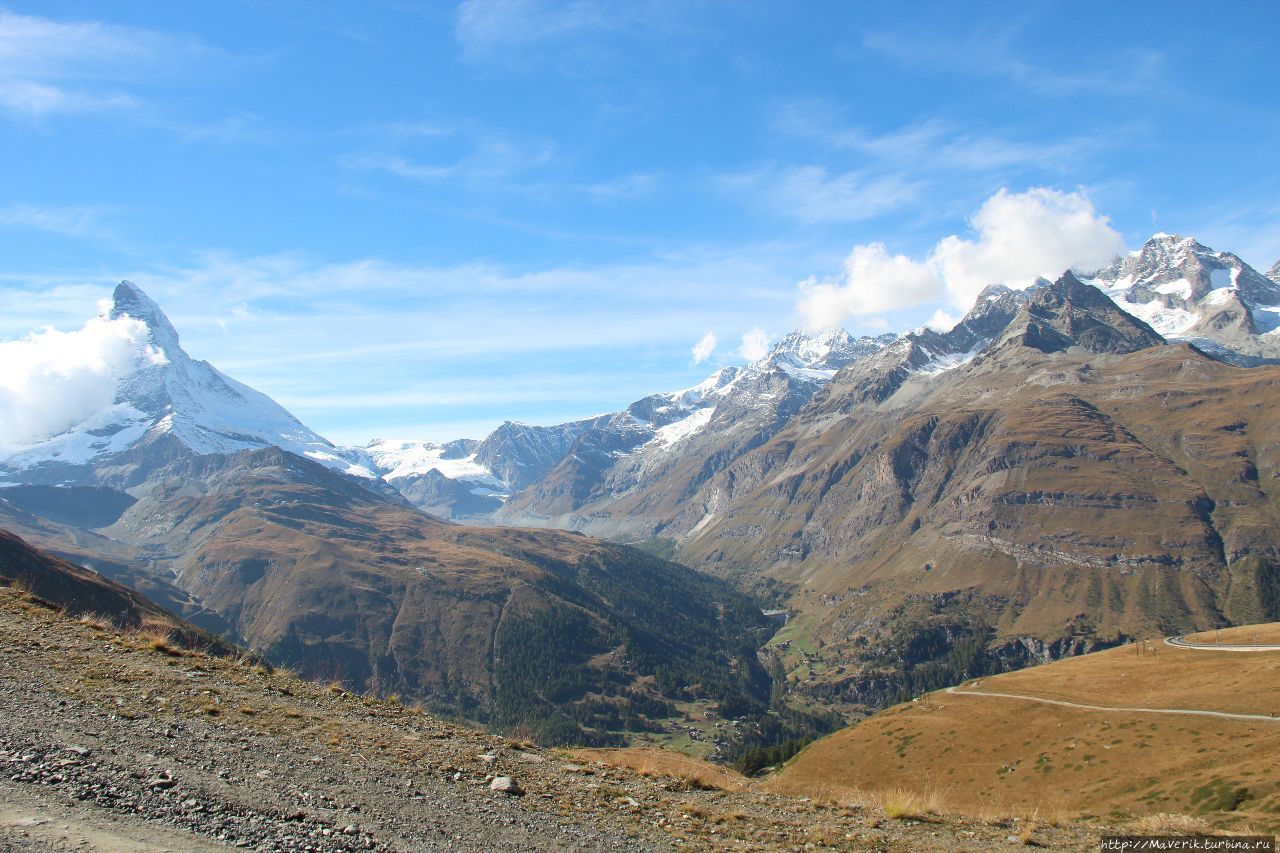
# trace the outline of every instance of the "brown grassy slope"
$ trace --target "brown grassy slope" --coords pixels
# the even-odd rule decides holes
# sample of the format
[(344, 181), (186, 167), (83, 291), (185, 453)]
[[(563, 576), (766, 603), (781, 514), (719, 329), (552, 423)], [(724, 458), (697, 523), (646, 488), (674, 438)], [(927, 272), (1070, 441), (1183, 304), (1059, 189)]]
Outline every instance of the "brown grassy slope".
[(0, 583), (22, 591), (63, 610), (70, 615), (82, 615), (109, 620), (120, 627), (136, 630), (144, 628), (181, 645), (211, 648), (223, 653), (234, 651), (227, 643), (187, 623), (135, 592), (92, 571), (36, 549), (8, 531), (0, 530)]
[(1276, 711), (1280, 693), (1280, 653), (1232, 653), (1164, 648), (1139, 658), (1131, 647), (1123, 647), (982, 680), (955, 693), (937, 692), (917, 702), (895, 707), (811, 745), (778, 775), (769, 787), (794, 794), (835, 789), (862, 790), (897, 786), (938, 791), (949, 806), (960, 810), (1011, 809), (1048, 813), (1105, 815), (1117, 810), (1141, 814), (1164, 812), (1203, 814), (1220, 825), (1245, 820), (1280, 828), (1280, 721), (1249, 721), (1065, 708), (1016, 699), (964, 694), (965, 689), (1021, 694), (1115, 707), (1178, 707), (1249, 713)]
[[(993, 692), (1018, 693), (1094, 705), (1166, 708), (1173, 707), (1247, 714), (1280, 713), (1280, 652), (1237, 652), (1178, 649), (1157, 641), (1145, 642), (1142, 647), (1128, 645), (1091, 655), (1060, 661), (1046, 667), (1035, 667), (983, 680), (977, 689)], [(1280, 622), (1259, 626), (1242, 626), (1217, 632), (1222, 642), (1251, 642), (1253, 637), (1280, 639)], [(1213, 642), (1213, 632), (1197, 635), (1203, 642)]]

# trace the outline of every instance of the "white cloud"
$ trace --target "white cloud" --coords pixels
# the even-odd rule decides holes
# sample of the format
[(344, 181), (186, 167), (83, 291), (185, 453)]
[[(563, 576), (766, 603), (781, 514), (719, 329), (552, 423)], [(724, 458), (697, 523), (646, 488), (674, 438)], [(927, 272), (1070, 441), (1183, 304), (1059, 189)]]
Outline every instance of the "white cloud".
[(592, 184), (587, 187), (587, 191), (595, 197), (609, 199), (624, 199), (628, 200), (642, 197), (651, 193), (659, 182), (659, 176), (654, 173), (636, 173)]
[(1016, 194), (1003, 189), (988, 199), (970, 220), (976, 240), (952, 235), (939, 241), (924, 261), (890, 253), (883, 244), (876, 243), (854, 247), (838, 280), (821, 282), (811, 278), (800, 283), (797, 309), (807, 328), (838, 326), (851, 317), (946, 300), (952, 309), (967, 311), (983, 288), (996, 282), (1023, 289), (1040, 277), (1055, 278), (1071, 267), (1098, 267), (1125, 248), (1121, 237), (1081, 192), (1066, 193), (1046, 188), (1035, 188)]
[(917, 262), (903, 255), (891, 255), (882, 243), (856, 246), (844, 263), (843, 274), (838, 282), (820, 282), (812, 278), (800, 283), (799, 311), (806, 328), (817, 329), (841, 325), (847, 317), (878, 313), (909, 305), (924, 303), (938, 298), (944, 286), (930, 265)]
[(714, 332), (708, 331), (692, 348), (691, 352), (694, 366), (703, 362), (714, 352), (718, 343), (718, 339)]
[(740, 345), (737, 351), (739, 356), (749, 361), (755, 361), (768, 355), (770, 342), (767, 333), (758, 327), (749, 331), (742, 336)]
[(1065, 193), (1046, 188), (1034, 188), (1022, 194), (1012, 194), (1003, 189), (987, 200), (970, 221), (980, 238), (974, 242), (952, 235), (939, 242), (930, 256), (930, 264), (941, 273), (954, 307), (967, 310), (985, 286), (1000, 282), (1014, 288), (1026, 288), (1039, 277), (1055, 278), (1072, 266), (1098, 267), (1125, 248), (1121, 236), (1110, 226), (1107, 217), (1098, 214), (1083, 192)]
[(140, 364), (164, 362), (164, 355), (147, 343), (147, 328), (142, 321), (126, 317), (111, 320), (98, 316), (76, 331), (64, 332), (49, 328), (18, 340), (0, 342), (0, 362), (5, 368), (0, 374), (0, 444), (25, 444), (62, 432), (114, 403), (118, 381), (134, 372)]
[(885, 169), (905, 170), (916, 176), (930, 171), (952, 176), (958, 171), (983, 173), (1013, 169), (1055, 167), (1066, 170), (1083, 156), (1101, 147), (1104, 140), (1086, 136), (1056, 137), (1050, 142), (1031, 142), (969, 131), (950, 122), (934, 118), (910, 124), (888, 132), (876, 133), (843, 123), (837, 108), (825, 102), (808, 99), (786, 104), (776, 116), (775, 125), (784, 133), (839, 150), (857, 152)]

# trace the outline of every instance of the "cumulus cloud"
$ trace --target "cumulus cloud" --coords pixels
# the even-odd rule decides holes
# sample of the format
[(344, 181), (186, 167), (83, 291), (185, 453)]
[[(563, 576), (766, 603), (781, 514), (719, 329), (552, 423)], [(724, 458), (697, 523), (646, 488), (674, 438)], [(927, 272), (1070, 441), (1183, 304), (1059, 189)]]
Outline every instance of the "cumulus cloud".
[(739, 356), (749, 361), (755, 361), (767, 355), (769, 350), (769, 337), (763, 330), (757, 327), (743, 334), (738, 351)]
[(127, 316), (113, 320), (98, 316), (78, 331), (64, 332), (48, 328), (19, 340), (0, 341), (0, 362), (5, 368), (0, 374), (0, 444), (28, 444), (62, 432), (114, 403), (119, 381), (147, 363), (164, 363), (164, 354), (148, 344), (146, 323)]
[(942, 333), (948, 332), (958, 324), (962, 317), (954, 315), (940, 308), (925, 322), (925, 326), (937, 332)]
[(943, 287), (936, 273), (929, 265), (917, 262), (903, 255), (891, 255), (883, 243), (856, 246), (845, 261), (841, 277), (838, 281), (821, 282), (813, 278), (800, 283), (799, 311), (807, 328), (817, 329), (841, 325), (847, 317), (884, 312), (899, 307), (927, 302), (937, 298)]
[(976, 239), (951, 235), (939, 241), (924, 260), (891, 254), (882, 243), (857, 246), (846, 260), (842, 274), (835, 280), (820, 281), (812, 278), (800, 283), (797, 309), (806, 326), (812, 329), (841, 325), (848, 318), (945, 300), (950, 308), (965, 313), (985, 286), (998, 282), (1016, 288), (1027, 288), (1039, 277), (1055, 278), (1071, 267), (1098, 267), (1125, 248), (1121, 237), (1082, 192), (1065, 193), (1047, 188), (1034, 188), (1019, 194), (1002, 189), (986, 201), (970, 220)]
[(718, 343), (718, 339), (714, 332), (709, 331), (692, 347), (691, 352), (694, 366), (703, 362), (714, 352)]

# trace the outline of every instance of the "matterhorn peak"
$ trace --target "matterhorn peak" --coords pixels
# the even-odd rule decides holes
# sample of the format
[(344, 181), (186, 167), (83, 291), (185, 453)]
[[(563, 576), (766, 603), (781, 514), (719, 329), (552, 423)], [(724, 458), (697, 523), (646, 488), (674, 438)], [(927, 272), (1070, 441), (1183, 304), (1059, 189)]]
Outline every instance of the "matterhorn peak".
[(124, 279), (114, 290), (109, 314), (110, 320), (125, 316), (142, 321), (147, 327), (151, 342), (171, 358), (180, 352), (179, 336), (176, 330), (157, 303), (148, 296), (140, 287)]

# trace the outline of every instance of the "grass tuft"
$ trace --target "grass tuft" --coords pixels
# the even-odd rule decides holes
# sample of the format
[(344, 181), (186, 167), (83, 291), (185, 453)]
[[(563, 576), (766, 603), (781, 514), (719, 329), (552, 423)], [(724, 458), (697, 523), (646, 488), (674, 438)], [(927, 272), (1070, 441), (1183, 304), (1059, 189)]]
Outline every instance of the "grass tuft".
[(887, 817), (902, 820), (912, 819), (917, 820), (928, 820), (942, 811), (942, 796), (929, 788), (919, 792), (902, 786), (875, 793), (874, 799)]

